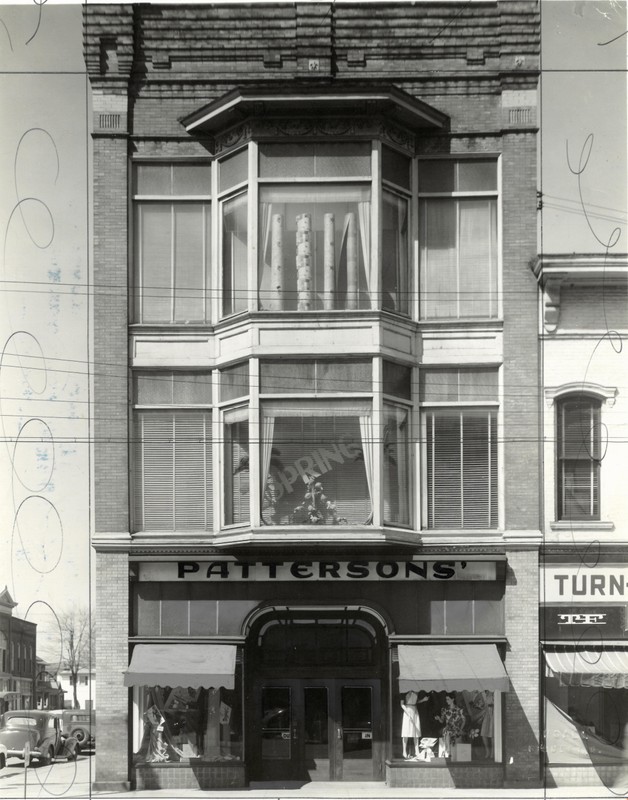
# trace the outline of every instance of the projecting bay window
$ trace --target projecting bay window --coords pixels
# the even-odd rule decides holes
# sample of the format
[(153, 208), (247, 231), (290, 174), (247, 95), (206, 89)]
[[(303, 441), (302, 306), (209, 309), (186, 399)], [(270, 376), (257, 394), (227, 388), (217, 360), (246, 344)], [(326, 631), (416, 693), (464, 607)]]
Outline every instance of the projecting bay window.
[(430, 404), (437, 407), (424, 408), (424, 524), (431, 529), (493, 529), (498, 527), (498, 467), (497, 408), (484, 405), (496, 406), (497, 375), (495, 371), (460, 369), (426, 370), (422, 373), (422, 398), (424, 405)]
[(133, 468), (134, 526), (136, 530), (173, 531), (212, 530), (212, 503), (211, 410), (200, 405), (211, 406), (211, 377), (209, 373), (160, 372), (136, 376), (134, 383), (135, 401), (133, 443)]
[(134, 175), (134, 318), (135, 322), (162, 324), (205, 322), (209, 320), (210, 206), (210, 164), (136, 164)]
[(419, 162), (420, 309), (422, 319), (496, 318), (498, 314), (498, 275), (497, 164), (495, 160), (476, 159), (472, 160), (435, 160)]
[(266, 525), (364, 525), (372, 522), (372, 499), (374, 491), (374, 432), (371, 400), (355, 400), (340, 401), (314, 400), (264, 402), (262, 410), (261, 445), (262, 503), (262, 519)]
[(601, 432), (600, 417), (601, 401), (594, 398), (581, 396), (565, 398), (557, 403), (557, 473), (558, 519), (562, 521), (600, 520), (600, 492)]

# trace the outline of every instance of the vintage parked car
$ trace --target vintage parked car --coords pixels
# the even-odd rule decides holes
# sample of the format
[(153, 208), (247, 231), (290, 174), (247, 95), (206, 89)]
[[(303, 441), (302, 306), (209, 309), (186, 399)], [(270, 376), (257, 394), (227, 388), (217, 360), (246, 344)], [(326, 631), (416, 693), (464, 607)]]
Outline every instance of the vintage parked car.
[(5, 745), (7, 757), (25, 758), (25, 744), (29, 744), (31, 757), (36, 759), (42, 764), (47, 765), (51, 764), (54, 758), (65, 758), (69, 761), (75, 760), (80, 750), (77, 740), (73, 737), (67, 737), (62, 734), (61, 720), (48, 712), (24, 710), (14, 710), (4, 713), (0, 719), (0, 746)]
[(96, 741), (95, 732), (95, 711), (83, 709), (64, 709), (51, 711), (50, 713), (60, 718), (62, 722), (62, 731), (64, 735), (75, 737), (82, 751), (87, 750), (94, 749)]

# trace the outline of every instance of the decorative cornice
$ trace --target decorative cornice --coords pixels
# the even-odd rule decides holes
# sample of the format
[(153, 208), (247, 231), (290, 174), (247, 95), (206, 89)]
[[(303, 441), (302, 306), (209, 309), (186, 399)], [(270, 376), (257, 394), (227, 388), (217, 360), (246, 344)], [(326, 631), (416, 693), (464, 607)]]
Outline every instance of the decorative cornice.
[(551, 333), (556, 331), (560, 316), (561, 292), (562, 286), (567, 284), (581, 286), (605, 286), (628, 285), (628, 255), (624, 253), (588, 254), (542, 254), (529, 265), (542, 291), (544, 324), (546, 332)]

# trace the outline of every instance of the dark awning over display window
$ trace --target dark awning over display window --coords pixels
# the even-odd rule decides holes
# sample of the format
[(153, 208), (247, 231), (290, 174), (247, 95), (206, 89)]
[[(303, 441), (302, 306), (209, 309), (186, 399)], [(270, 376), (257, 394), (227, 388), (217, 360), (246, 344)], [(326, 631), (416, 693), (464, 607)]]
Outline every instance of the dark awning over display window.
[(452, 644), (439, 645), (399, 645), (399, 688), (401, 693), (417, 688), (426, 691), (453, 691), (474, 690), (509, 691), (509, 679), (495, 645), (491, 644)]
[(628, 648), (606, 648), (601, 650), (587, 649), (569, 650), (561, 649), (545, 650), (545, 656), (549, 677), (558, 677), (561, 685), (606, 688), (628, 688)]
[(236, 646), (225, 644), (139, 644), (134, 648), (130, 664), (125, 673), (124, 686), (182, 686), (196, 688), (222, 687), (233, 690), (236, 655)]

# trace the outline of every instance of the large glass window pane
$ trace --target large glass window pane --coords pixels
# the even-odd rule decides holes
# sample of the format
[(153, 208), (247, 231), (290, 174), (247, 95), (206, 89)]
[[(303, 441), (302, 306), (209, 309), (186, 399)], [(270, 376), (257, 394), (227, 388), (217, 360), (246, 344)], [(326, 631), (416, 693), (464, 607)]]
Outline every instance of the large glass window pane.
[(410, 471), (409, 466), (409, 412), (406, 408), (384, 405), (383, 466), (384, 494), (384, 523), (392, 525), (410, 525), (409, 482)]
[(208, 275), (209, 248), (206, 236), (209, 229), (208, 208), (194, 204), (175, 204), (173, 208), (174, 222), (174, 274), (173, 279), (174, 301), (174, 322), (198, 321), (206, 319), (205, 302), (206, 283)]
[(259, 302), (262, 310), (297, 310), (301, 311), (370, 308), (368, 267), (370, 263), (370, 192), (366, 187), (312, 186), (306, 187), (287, 187), (261, 188), (260, 195), (259, 231), (260, 235)]
[(457, 317), (457, 242), (456, 209), (455, 202), (447, 199), (435, 199), (428, 201), (422, 201), (420, 205), (420, 225), (419, 234), (421, 247), (420, 282), (421, 316), (425, 318), (450, 317)]
[(455, 410), (431, 411), (426, 414), (426, 462), (428, 509), (428, 528), (497, 528), (497, 456), (496, 411), (468, 410)]
[(407, 235), (408, 213), (408, 200), (384, 190), (383, 197), (382, 222), (382, 308), (398, 311), (406, 314), (408, 310), (408, 239)]
[(243, 194), (222, 203), (222, 263), (223, 285), (223, 314), (228, 315), (246, 310), (248, 306), (247, 281), (247, 256), (248, 242), (247, 219), (247, 195)]
[(330, 404), (305, 404), (301, 407), (277, 404), (264, 409), (262, 436), (262, 473), (264, 480), (262, 515), (265, 523), (272, 525), (331, 525), (338, 524), (361, 525), (371, 522), (371, 501), (373, 474), (373, 444), (374, 438), (370, 405), (334, 407)]
[(205, 321), (207, 317), (206, 296), (208, 284), (209, 242), (209, 208), (208, 204), (194, 203), (185, 204), (137, 203), (135, 218), (135, 321), (149, 323), (196, 322)]
[(134, 763), (177, 762), (201, 761), (238, 760), (242, 758), (241, 672), (237, 668), (234, 689), (173, 686), (140, 687), (138, 715), (140, 729), (135, 732), (136, 749), (133, 757)]
[(248, 407), (225, 412), (224, 437), (224, 525), (241, 524), (248, 523), (250, 519), (250, 489), (249, 438)]
[(421, 313), (424, 318), (493, 317), (497, 316), (497, 241), (496, 200), (492, 198), (470, 199), (439, 198), (420, 201), (421, 272)]

